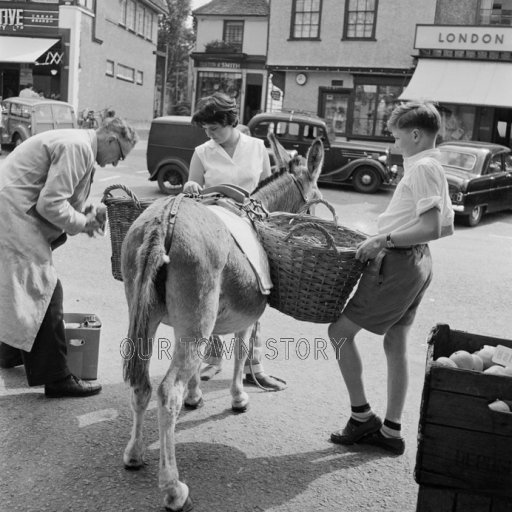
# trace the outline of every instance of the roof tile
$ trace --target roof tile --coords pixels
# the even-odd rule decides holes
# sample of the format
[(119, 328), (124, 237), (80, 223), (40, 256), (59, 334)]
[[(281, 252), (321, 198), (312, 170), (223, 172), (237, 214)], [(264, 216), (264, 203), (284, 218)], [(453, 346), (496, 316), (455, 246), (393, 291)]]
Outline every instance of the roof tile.
[(269, 6), (267, 0), (212, 0), (212, 1), (192, 11), (194, 15), (219, 15), (242, 16), (269, 16)]

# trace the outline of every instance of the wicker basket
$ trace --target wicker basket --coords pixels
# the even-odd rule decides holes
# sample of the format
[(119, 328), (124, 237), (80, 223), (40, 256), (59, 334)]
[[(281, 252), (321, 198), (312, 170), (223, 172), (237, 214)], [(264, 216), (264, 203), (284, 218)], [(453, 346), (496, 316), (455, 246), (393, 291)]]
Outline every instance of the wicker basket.
[[(308, 203), (299, 214), (277, 213), (255, 223), (261, 241), (268, 255), (273, 286), (269, 299), (269, 305), (298, 320), (320, 323), (330, 323), (338, 319), (354, 287), (361, 276), (363, 264), (355, 258), (356, 246), (367, 238), (364, 234), (338, 225), (338, 221), (333, 207), (321, 199)], [(312, 204), (323, 203), (328, 207), (333, 215), (333, 221), (322, 219), (304, 213)]]
[[(118, 184), (107, 187), (103, 194), (102, 202), (106, 205), (107, 209), (108, 223), (112, 248), (112, 255), (111, 259), (112, 273), (115, 279), (122, 281), (121, 266), (120, 260), (122, 243), (129, 228), (136, 219), (154, 200), (139, 200), (128, 188), (123, 185)], [(128, 197), (115, 197), (110, 193), (116, 189), (119, 189), (125, 192)]]

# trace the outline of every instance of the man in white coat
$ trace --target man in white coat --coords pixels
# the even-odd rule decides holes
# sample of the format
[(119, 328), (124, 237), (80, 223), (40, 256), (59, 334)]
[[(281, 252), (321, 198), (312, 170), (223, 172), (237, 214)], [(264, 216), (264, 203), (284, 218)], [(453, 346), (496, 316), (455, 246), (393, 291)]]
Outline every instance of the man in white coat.
[(56, 397), (94, 395), (101, 390), (101, 384), (84, 381), (73, 376), (67, 367), (65, 334), (64, 329), (62, 288), (52, 261), (52, 250), (62, 243), (68, 235), (87, 233), (92, 237), (102, 224), (96, 210), (83, 212), (91, 187), (96, 163), (102, 167), (108, 164), (115, 165), (127, 155), (137, 142), (136, 132), (123, 120), (114, 116), (96, 130), (67, 129), (47, 131), (29, 138), (8, 155), (0, 167), (0, 259), (2, 266), (0, 273), (0, 368), (8, 368), (24, 363), (29, 386), (45, 385), (45, 396)]

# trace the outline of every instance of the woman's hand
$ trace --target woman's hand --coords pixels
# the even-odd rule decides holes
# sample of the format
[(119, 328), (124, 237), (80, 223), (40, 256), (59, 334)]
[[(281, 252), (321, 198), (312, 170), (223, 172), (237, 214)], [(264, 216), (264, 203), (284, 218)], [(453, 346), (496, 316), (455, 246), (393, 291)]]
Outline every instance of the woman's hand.
[(183, 193), (188, 194), (200, 194), (202, 190), (202, 187), (197, 183), (193, 181), (189, 181), (184, 184), (183, 191)]

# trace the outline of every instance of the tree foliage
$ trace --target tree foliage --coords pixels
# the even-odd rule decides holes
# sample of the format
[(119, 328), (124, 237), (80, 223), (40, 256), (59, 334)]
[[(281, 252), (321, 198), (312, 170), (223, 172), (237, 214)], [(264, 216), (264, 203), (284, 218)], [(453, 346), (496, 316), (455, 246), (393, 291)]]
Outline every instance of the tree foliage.
[(192, 26), (189, 22), (191, 11), (190, 0), (166, 0), (168, 10), (168, 14), (162, 17), (159, 22), (158, 41), (158, 50), (167, 55), (167, 75), (166, 79), (167, 87), (168, 101), (172, 108), (175, 104), (182, 103), (187, 100), (188, 78), (188, 68), (189, 54), (192, 50), (194, 46), (195, 36)]

